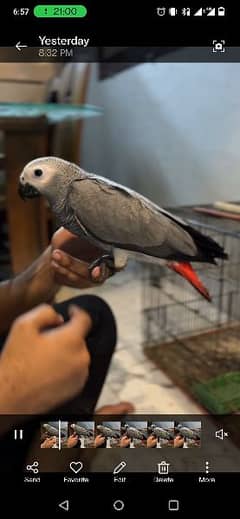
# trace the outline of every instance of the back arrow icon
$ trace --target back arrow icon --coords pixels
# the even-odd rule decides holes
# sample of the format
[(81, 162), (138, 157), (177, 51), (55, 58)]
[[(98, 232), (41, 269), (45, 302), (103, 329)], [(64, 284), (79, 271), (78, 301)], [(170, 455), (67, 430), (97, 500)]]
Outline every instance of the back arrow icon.
[(23, 50), (21, 49), (27, 47), (27, 45), (22, 45), (20, 42), (20, 40), (16, 45), (17, 50), (19, 51)]
[(65, 511), (69, 511), (69, 500), (66, 500), (58, 504), (59, 507)]

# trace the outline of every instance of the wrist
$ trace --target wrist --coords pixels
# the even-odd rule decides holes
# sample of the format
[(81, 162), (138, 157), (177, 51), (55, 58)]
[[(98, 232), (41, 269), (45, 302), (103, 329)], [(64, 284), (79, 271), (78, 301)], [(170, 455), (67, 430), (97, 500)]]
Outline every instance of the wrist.
[(55, 282), (54, 275), (51, 265), (51, 247), (48, 247), (35, 262), (28, 267), (25, 271), (12, 280), (12, 289), (16, 296), (20, 295), (22, 300), (22, 305), (26, 311), (27, 310), (39, 304), (52, 301), (60, 286)]

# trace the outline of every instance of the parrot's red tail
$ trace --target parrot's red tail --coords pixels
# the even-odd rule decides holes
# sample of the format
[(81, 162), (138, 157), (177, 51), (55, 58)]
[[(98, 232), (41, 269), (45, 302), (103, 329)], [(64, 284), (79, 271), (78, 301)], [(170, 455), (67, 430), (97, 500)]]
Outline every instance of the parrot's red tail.
[(186, 279), (204, 298), (210, 302), (211, 302), (211, 297), (207, 289), (203, 284), (199, 278), (197, 274), (189, 263), (168, 262), (167, 266), (172, 270), (173, 270)]

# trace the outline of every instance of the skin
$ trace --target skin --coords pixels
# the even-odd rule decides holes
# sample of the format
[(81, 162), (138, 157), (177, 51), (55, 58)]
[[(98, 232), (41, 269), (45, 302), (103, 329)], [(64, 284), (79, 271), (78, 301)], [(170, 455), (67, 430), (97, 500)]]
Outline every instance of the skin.
[(157, 439), (154, 435), (150, 435), (147, 439), (147, 446), (148, 448), (152, 448), (156, 447), (157, 443)]
[(97, 448), (104, 444), (105, 440), (105, 437), (104, 436), (100, 434), (101, 435), (97, 435), (94, 442), (94, 447)]
[(174, 439), (174, 446), (175, 448), (179, 448), (183, 447), (184, 443), (184, 438), (182, 438), (182, 436), (177, 435)]
[(87, 242), (75, 236), (65, 229), (61, 228), (53, 235), (50, 245), (37, 260), (22, 273), (12, 279), (0, 284), (0, 333), (7, 332), (16, 317), (25, 312), (42, 303), (51, 302), (59, 289), (62, 285), (73, 286), (80, 289), (94, 286), (102, 283), (108, 278), (110, 274), (106, 266), (103, 268), (97, 267), (90, 273), (88, 268), (90, 263), (99, 256), (99, 249), (91, 245)]
[(129, 438), (125, 435), (121, 437), (120, 442), (120, 447), (124, 448), (129, 447), (130, 443), (131, 443), (131, 439)]
[[(0, 407), (0, 414), (20, 414), (43, 413), (72, 397), (82, 389), (88, 377), (90, 358), (85, 339), (91, 328), (92, 323), (89, 315), (84, 311), (76, 307), (70, 307), (70, 321), (64, 325), (61, 315), (60, 317), (50, 305), (42, 305), (19, 317), (15, 322), (12, 327), (1, 356), (0, 369), (1, 388)], [(54, 329), (45, 330), (50, 327), (54, 327)]]
[(41, 443), (41, 448), (51, 448), (55, 445), (57, 440), (56, 436), (52, 436), (54, 437), (48, 438)]
[[(76, 308), (70, 310), (71, 318), (68, 324), (63, 325), (62, 318), (46, 303), (51, 302), (62, 284), (80, 289), (94, 286), (105, 281), (109, 275), (109, 270), (97, 267), (90, 273), (89, 264), (99, 256), (99, 250), (84, 240), (78, 238), (68, 231), (62, 228), (53, 235), (50, 245), (37, 260), (22, 273), (11, 280), (0, 283), (0, 334), (10, 330), (3, 352), (0, 356), (0, 378), (1, 382), (0, 405), (0, 414), (32, 414), (46, 412), (65, 401), (81, 390), (87, 379), (90, 360), (85, 339), (91, 328), (92, 323), (88, 314)], [(103, 414), (114, 414), (131, 412), (133, 408), (127, 401), (113, 406), (105, 406), (102, 410)], [(0, 432), (4, 432), (8, 426), (2, 422)], [(53, 330), (46, 330), (48, 326), (56, 328)]]
[(73, 434), (69, 436), (66, 443), (66, 447), (69, 448), (74, 448), (77, 444), (79, 440), (78, 434), (74, 433)]

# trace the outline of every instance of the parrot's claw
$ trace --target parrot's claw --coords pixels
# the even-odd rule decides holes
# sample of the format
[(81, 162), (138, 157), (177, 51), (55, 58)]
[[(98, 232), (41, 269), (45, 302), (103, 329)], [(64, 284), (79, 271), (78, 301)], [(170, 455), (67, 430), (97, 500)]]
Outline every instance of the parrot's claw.
[(95, 267), (101, 267), (103, 270), (108, 272), (108, 276), (105, 277), (108, 277), (113, 276), (118, 270), (117, 268), (116, 270), (114, 263), (114, 259), (112, 255), (106, 254), (95, 260), (90, 264), (88, 268), (90, 272), (91, 273)]

